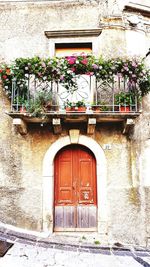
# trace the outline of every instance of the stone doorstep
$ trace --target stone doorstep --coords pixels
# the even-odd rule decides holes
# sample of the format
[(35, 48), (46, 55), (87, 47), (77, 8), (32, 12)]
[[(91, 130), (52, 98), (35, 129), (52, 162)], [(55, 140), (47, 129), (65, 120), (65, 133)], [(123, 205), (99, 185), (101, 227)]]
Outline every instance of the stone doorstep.
[[(13, 243), (21, 243), (39, 246), (53, 248), (57, 249), (83, 251), (94, 253), (110, 254), (110, 250), (111, 251), (115, 254), (116, 253), (122, 255), (124, 251), (125, 252), (133, 255), (133, 250), (135, 253), (142, 254), (144, 256), (150, 256), (150, 250), (149, 250), (145, 248), (136, 247), (129, 245), (123, 245), (119, 243), (114, 243), (116, 244), (110, 245), (94, 244), (94, 240), (95, 241), (101, 237), (99, 236), (94, 235), (92, 242), (89, 242), (88, 238), (88, 234), (87, 236), (87, 240), (82, 240), (82, 238), (80, 235), (80, 240), (74, 240), (78, 238), (74, 236), (57, 235), (53, 234), (48, 237), (42, 238), (44, 237), (40, 237), (26, 233), (22, 233), (15, 231), (2, 228), (2, 230), (0, 227), (0, 238), (1, 242), (8, 242), (12, 247)], [(83, 235), (86, 236), (86, 233)]]

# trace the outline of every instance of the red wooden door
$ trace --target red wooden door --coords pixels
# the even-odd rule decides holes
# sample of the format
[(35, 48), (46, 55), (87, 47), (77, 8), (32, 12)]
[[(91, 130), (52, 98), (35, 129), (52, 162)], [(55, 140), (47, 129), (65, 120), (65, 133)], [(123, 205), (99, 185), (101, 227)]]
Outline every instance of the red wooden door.
[(54, 227), (55, 231), (65, 231), (76, 230), (80, 230), (84, 228), (90, 230), (95, 230), (96, 226), (97, 202), (96, 177), (96, 161), (94, 156), (90, 150), (82, 146), (76, 145), (71, 145), (62, 149), (56, 156), (54, 165), (55, 167), (55, 225)]

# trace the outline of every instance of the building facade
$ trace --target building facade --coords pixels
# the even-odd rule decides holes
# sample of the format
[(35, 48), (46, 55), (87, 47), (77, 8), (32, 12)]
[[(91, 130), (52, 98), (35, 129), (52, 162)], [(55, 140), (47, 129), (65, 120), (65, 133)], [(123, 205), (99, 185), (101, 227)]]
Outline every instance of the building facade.
[[(149, 158), (150, 150), (150, 111), (149, 107), (150, 99), (149, 94), (143, 97), (141, 106), (128, 112), (121, 113), (117, 112), (96, 113), (89, 112), (77, 114), (57, 110), (49, 115), (48, 121), (42, 118), (35, 118), (16, 112), (10, 113), (11, 104), (1, 85), (0, 110), (1, 123), (0, 132), (0, 194), (1, 202), (0, 219), (2, 223), (24, 229), (47, 233), (60, 232), (86, 232), (91, 231), (98, 232), (104, 240), (145, 245), (149, 245), (150, 235), (149, 221), (150, 217), (150, 206), (149, 202), (150, 192), (150, 162)], [(92, 52), (97, 58), (101, 55), (106, 57), (135, 56), (144, 58), (149, 49), (150, 39), (150, 6), (148, 1), (95, 1), (76, 1), (72, 0), (64, 1), (0, 1), (0, 8), (0, 61), (8, 64), (19, 57), (28, 58), (37, 55), (41, 57), (53, 57), (57, 55), (66, 55), (76, 52)], [(145, 63), (149, 66), (149, 57), (145, 57)]]

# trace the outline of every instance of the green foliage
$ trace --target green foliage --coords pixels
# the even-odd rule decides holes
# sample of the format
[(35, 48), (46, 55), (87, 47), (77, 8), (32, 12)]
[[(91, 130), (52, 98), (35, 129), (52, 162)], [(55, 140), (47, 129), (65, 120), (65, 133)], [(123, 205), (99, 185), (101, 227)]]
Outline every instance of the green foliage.
[(30, 100), (29, 107), (29, 111), (32, 115), (32, 116), (36, 117), (42, 115), (42, 113), (49, 111), (50, 107), (51, 109), (52, 101), (52, 96), (51, 92), (47, 91), (42, 91), (44, 90), (40, 91), (36, 94), (35, 98)]
[(31, 99), (30, 102), (29, 107), (29, 111), (28, 109), (29, 113), (31, 113), (33, 117), (41, 117), (43, 113), (43, 108), (40, 104), (38, 100), (34, 99), (36, 100)]
[(86, 106), (83, 100), (79, 101), (78, 100), (75, 104), (76, 107), (85, 107)]
[(103, 101), (98, 101), (96, 102), (98, 103), (94, 102), (90, 105), (93, 107), (93, 111), (95, 109), (101, 111), (109, 111), (109, 107), (107, 105), (109, 104)]
[(82, 100), (76, 102), (72, 102), (67, 99), (67, 100), (64, 105), (66, 109), (66, 107), (72, 108), (77, 107), (85, 107), (86, 106), (84, 101)]
[(68, 108), (66, 107), (71, 108), (75, 106), (73, 102), (72, 102), (67, 99), (65, 103), (64, 102), (64, 107), (66, 108)]
[(115, 58), (106, 60), (101, 56), (98, 60), (92, 55), (86, 55), (82, 53), (81, 55), (77, 56), (70, 56), (59, 58), (56, 57), (52, 58), (41, 58), (37, 56), (30, 58), (18, 58), (9, 66), (5, 64), (0, 66), (0, 78), (2, 82), (4, 88), (7, 94), (11, 96), (12, 85), (12, 81), (15, 77), (16, 85), (23, 91), (25, 96), (27, 93), (27, 84), (29, 77), (33, 76), (37, 81), (57, 81), (61, 83), (68, 89), (72, 89), (77, 88), (76, 76), (85, 74), (91, 76), (96, 76), (97, 80), (101, 80), (109, 82), (113, 82), (115, 74), (116, 75), (121, 78), (125, 78), (129, 81), (129, 85), (132, 89), (137, 90), (135, 85), (139, 85), (139, 94), (143, 96), (150, 91), (150, 71), (145, 68), (144, 61), (134, 58)]
[(135, 95), (131, 92), (121, 92), (115, 95), (115, 104), (118, 105), (125, 106), (125, 105), (129, 106), (135, 104)]
[(149, 76), (148, 72), (147, 70), (147, 74), (143, 77), (144, 78), (139, 80), (139, 85), (141, 93), (141, 96), (143, 96), (149, 93), (150, 91), (150, 74)]

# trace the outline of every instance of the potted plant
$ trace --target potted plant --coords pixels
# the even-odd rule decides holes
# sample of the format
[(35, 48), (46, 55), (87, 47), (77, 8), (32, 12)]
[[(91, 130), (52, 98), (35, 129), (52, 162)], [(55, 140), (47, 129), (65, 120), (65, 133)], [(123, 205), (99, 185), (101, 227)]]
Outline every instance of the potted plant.
[(67, 100), (64, 105), (66, 110), (66, 112), (85, 112), (86, 110), (86, 106), (83, 100), (78, 101), (76, 102), (72, 102), (67, 99)]
[(52, 107), (52, 93), (49, 91), (42, 90), (38, 92), (37, 91), (35, 98), (36, 103), (39, 103), (39, 107), (40, 105), (42, 109), (43, 107), (43, 111), (46, 112), (50, 111)]
[(31, 116), (36, 117), (41, 117), (44, 112), (43, 108), (38, 100), (34, 99), (31, 99), (29, 103), (29, 113), (31, 113)]
[(119, 111), (122, 112), (129, 112), (131, 110), (131, 106), (133, 105), (135, 101), (134, 102), (134, 97), (132, 92), (119, 92), (119, 93), (115, 95), (115, 105), (118, 105), (119, 107)]
[(102, 101), (98, 101), (97, 103), (93, 102), (95, 103), (92, 103), (91, 108), (92, 106), (92, 111), (93, 109), (94, 113), (98, 113), (102, 111), (103, 112), (105, 112), (109, 110), (107, 105), (106, 102)]
[(31, 98), (29, 102), (29, 111), (32, 115), (36, 117), (41, 116), (41, 114), (51, 111), (52, 107), (52, 93), (48, 91), (44, 91), (42, 90), (38, 92), (37, 92), (34, 98)]
[(27, 101), (24, 97), (20, 96), (16, 96), (14, 99), (13, 104), (14, 105), (12, 105), (15, 111), (23, 113), (27, 112)]
[(79, 100), (81, 101), (77, 101), (75, 104), (75, 110), (79, 112), (85, 112), (86, 110), (86, 106), (83, 100)]
[(70, 101), (67, 99), (67, 100), (64, 104), (64, 105), (66, 112), (70, 112), (75, 111), (75, 103)]

